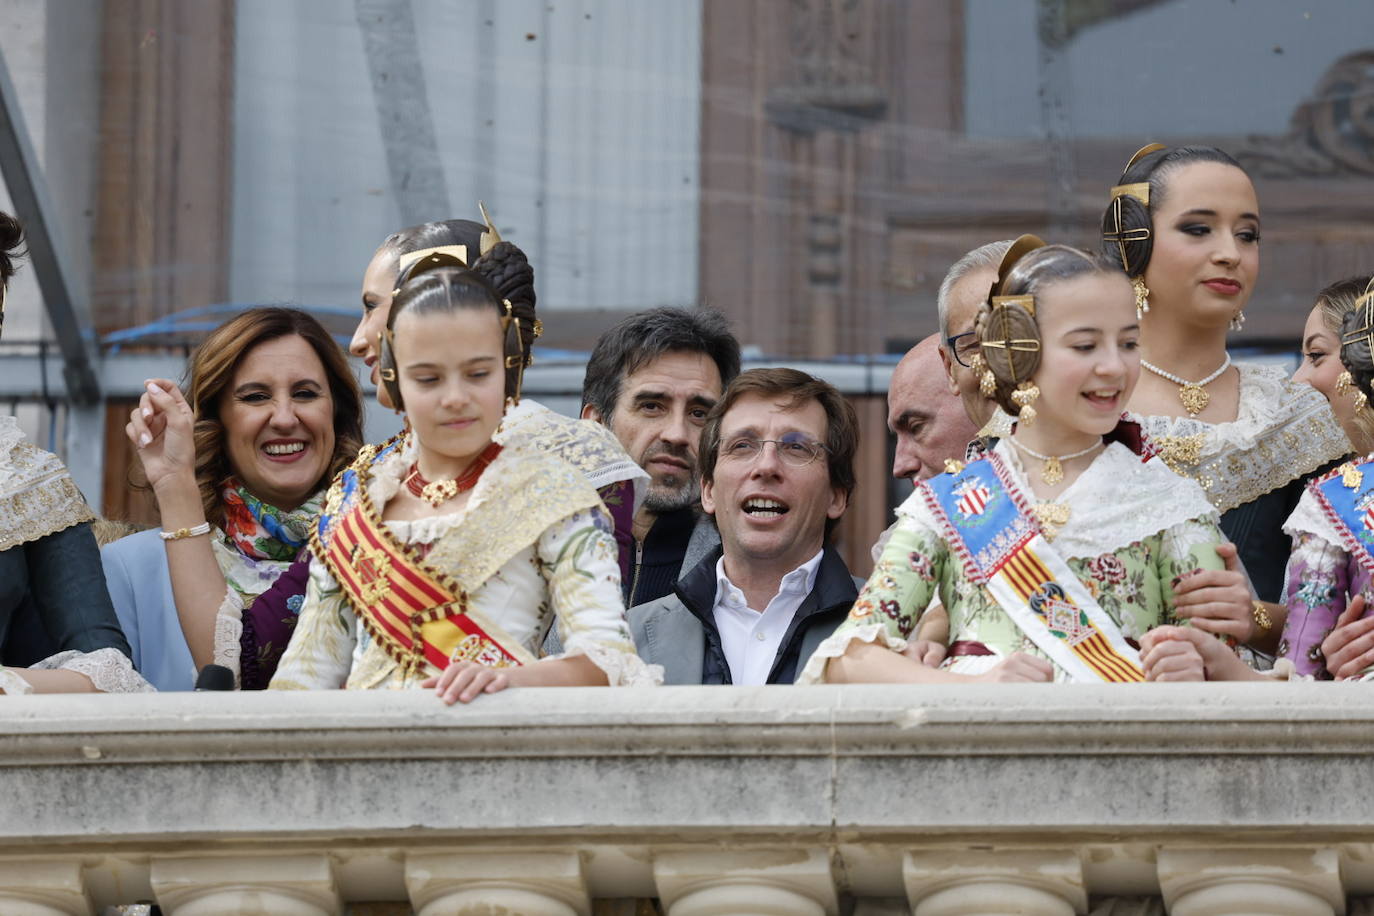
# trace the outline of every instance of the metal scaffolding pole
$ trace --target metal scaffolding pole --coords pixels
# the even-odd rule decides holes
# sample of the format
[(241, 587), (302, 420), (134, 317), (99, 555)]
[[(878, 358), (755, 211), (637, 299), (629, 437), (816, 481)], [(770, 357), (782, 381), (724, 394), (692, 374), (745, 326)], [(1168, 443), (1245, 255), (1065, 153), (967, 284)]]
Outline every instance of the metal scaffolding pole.
[(104, 410), (98, 369), (99, 357), (88, 303), (75, 300), (65, 254), (53, 216), (55, 212), (40, 164), (33, 148), (4, 55), (0, 50), (0, 169), (18, 216), (24, 224), (30, 258), (63, 359), (63, 377), (70, 404), (67, 425), (67, 461), (73, 477), (93, 506), (99, 509), (102, 498), (102, 473), (104, 446)]

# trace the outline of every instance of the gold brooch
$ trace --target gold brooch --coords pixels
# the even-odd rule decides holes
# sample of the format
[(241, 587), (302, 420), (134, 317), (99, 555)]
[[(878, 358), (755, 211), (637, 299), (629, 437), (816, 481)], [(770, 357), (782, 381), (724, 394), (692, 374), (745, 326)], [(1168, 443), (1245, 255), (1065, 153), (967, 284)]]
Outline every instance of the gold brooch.
[(1357, 468), (1353, 462), (1347, 462), (1339, 468), (1343, 486), (1356, 491), (1362, 485), (1363, 473)]
[(1195, 467), (1200, 463), (1204, 434), (1196, 434), (1185, 436), (1161, 436), (1155, 440), (1159, 450), (1160, 457), (1170, 469), (1187, 477), (1186, 467)]
[(1052, 541), (1057, 537), (1059, 531), (1068, 521), (1071, 515), (1071, 507), (1063, 504), (1048, 502), (1042, 502), (1032, 506), (1031, 511), (1039, 524), (1046, 539)]

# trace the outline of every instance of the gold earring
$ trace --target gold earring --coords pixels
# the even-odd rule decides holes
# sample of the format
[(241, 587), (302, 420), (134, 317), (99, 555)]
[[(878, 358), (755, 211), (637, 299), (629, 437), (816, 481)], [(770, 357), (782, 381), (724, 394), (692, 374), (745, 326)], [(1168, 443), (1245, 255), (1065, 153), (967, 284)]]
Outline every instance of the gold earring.
[(1335, 383), (1335, 389), (1338, 395), (1347, 395), (1352, 391), (1353, 385), (1353, 376), (1349, 370), (1343, 370), (1337, 377)]
[(1150, 292), (1141, 276), (1131, 277), (1131, 284), (1134, 291), (1137, 316), (1138, 321), (1143, 320), (1144, 315), (1149, 312), (1149, 304), (1148, 297)]
[(1246, 320), (1244, 310), (1238, 312), (1232, 318), (1230, 322), (1230, 330), (1235, 331), (1239, 331), (1243, 329)]
[(1018, 420), (1024, 427), (1032, 424), (1036, 418), (1037, 413), (1031, 404), (1040, 396), (1039, 387), (1028, 381), (1020, 383), (1011, 394), (1011, 400), (1019, 407)]
[(996, 379), (993, 373), (990, 369), (985, 369), (980, 376), (979, 388), (980, 392), (984, 397), (989, 398), (993, 397), (996, 392)]

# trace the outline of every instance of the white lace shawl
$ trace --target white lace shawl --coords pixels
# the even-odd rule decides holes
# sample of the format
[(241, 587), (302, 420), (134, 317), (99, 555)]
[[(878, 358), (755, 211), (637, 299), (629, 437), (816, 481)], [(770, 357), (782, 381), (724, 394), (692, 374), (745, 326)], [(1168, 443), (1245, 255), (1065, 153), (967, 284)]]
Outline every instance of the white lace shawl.
[[(1196, 480), (1220, 513), (1249, 502), (1300, 477), (1349, 452), (1350, 444), (1323, 397), (1308, 385), (1293, 382), (1281, 367), (1239, 361), (1240, 387), (1238, 411), (1235, 421), (1214, 424), (1184, 417), (1130, 415), (1161, 450), (1161, 454), (1175, 471)], [(1171, 455), (1169, 445), (1181, 437), (1201, 437), (1197, 463), (1182, 461)]]
[[(1146, 462), (1121, 443), (1111, 443), (1054, 502), (1071, 506), (1071, 514), (1051, 544), (1063, 559), (1092, 559), (1194, 520), (1216, 520), (1217, 513), (1197, 484), (1170, 471), (1157, 457)], [(1035, 503), (1019, 453), (1004, 438), (993, 450), (1006, 466), (1018, 487), (1030, 502)], [(932, 530), (940, 530), (923, 497), (916, 492), (899, 507), (897, 513), (911, 517)]]
[(504, 445), (515, 444), (517, 439), (529, 439), (536, 448), (551, 453), (572, 465), (598, 490), (618, 481), (631, 481), (634, 489), (633, 510), (637, 512), (647, 491), (649, 476), (625, 451), (618, 440), (608, 428), (594, 421), (568, 418), (526, 397), (517, 405), (507, 410), (492, 440)]
[(0, 550), (30, 542), (81, 523), (93, 520), (94, 516), (60, 459), (28, 442), (13, 416), (0, 416)]

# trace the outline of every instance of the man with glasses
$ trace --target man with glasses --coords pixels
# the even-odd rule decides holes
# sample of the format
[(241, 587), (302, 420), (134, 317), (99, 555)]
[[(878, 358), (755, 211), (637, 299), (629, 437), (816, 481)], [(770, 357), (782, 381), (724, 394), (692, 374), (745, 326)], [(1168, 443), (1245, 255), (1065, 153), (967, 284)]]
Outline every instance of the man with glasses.
[(721, 544), (679, 580), (671, 594), (630, 609), (630, 622), (641, 657), (664, 667), (666, 684), (737, 684), (792, 683), (813, 651), (845, 618), (862, 582), (855, 580), (827, 538), (846, 509), (855, 484), (853, 460), (859, 442), (856, 411), (832, 385), (794, 369), (773, 368), (741, 372), (707, 416), (700, 444), (701, 503), (720, 531)]
[(1009, 239), (983, 245), (967, 253), (952, 266), (940, 285), (937, 296), (937, 307), (939, 319), (939, 353), (948, 381), (948, 389), (951, 394), (958, 396), (971, 423), (979, 430), (984, 429), (997, 412), (995, 405), (980, 394), (978, 374), (970, 368), (971, 358), (978, 350), (974, 328), (977, 313), (996, 281), (998, 266), (1012, 244)]

